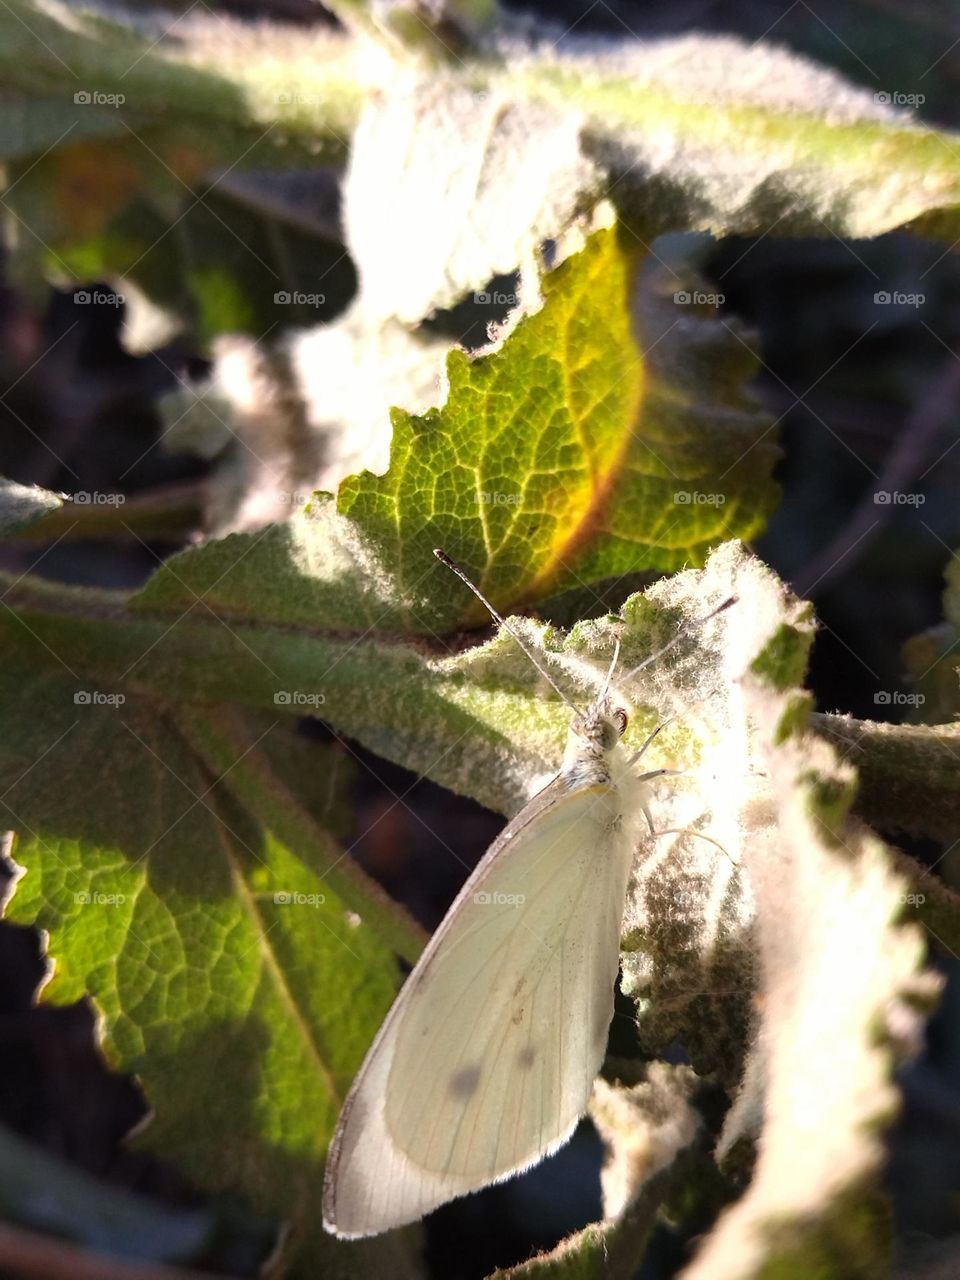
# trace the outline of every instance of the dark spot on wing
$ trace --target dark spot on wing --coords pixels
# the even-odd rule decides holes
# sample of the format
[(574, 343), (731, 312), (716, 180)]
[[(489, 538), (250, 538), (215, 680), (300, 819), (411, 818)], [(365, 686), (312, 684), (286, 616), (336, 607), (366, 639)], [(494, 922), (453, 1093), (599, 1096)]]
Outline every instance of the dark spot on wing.
[(513, 1025), (519, 1026), (522, 1021), (524, 1013), (524, 1008), (521, 1004), (511, 1018)]
[(527, 1070), (531, 1068), (536, 1058), (536, 1049), (529, 1046), (519, 1052), (517, 1059), (518, 1066), (522, 1069)]
[(521, 975), (518, 980), (514, 988), (513, 994), (516, 998), (521, 992), (526, 982), (525, 976)]
[(449, 1092), (455, 1097), (468, 1098), (476, 1091), (480, 1080), (481, 1070), (479, 1066), (470, 1066), (461, 1069), (450, 1078)]

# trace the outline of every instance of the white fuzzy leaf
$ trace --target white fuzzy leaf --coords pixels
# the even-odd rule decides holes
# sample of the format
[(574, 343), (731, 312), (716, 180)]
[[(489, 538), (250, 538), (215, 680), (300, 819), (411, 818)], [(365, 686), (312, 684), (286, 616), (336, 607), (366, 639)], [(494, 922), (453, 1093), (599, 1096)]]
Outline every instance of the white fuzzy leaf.
[[(724, 234), (755, 234), (776, 228), (779, 234), (871, 236), (905, 223), (955, 199), (956, 143), (913, 117), (910, 99), (890, 85), (875, 92), (852, 85), (840, 74), (773, 44), (730, 36), (693, 35), (647, 40), (584, 38), (578, 34), (568, 38), (503, 41), (499, 50), (508, 60), (503, 80), (523, 83), (537, 100), (583, 113), (583, 149), (617, 187), (623, 207), (636, 210), (648, 228), (663, 230), (678, 226)], [(919, 181), (907, 172), (910, 152), (927, 155), (926, 181)], [(660, 196), (653, 204), (636, 188), (649, 184)], [(885, 145), (886, 165), (879, 161), (879, 147)]]
[(506, 90), (475, 91), (448, 78), (405, 85), (398, 75), (394, 87), (366, 107), (355, 133), (345, 192), (346, 239), (360, 271), (362, 306), (370, 317), (395, 317), (414, 325), (434, 310), (449, 306), (499, 273), (507, 273), (528, 262), (541, 240), (556, 236), (571, 222), (587, 191), (597, 188), (598, 173), (579, 152), (580, 114), (519, 102)]
[[(757, 1165), (749, 1189), (706, 1241), (684, 1280), (746, 1280), (823, 1225), (845, 1201), (867, 1192), (882, 1160), (881, 1126), (895, 1111), (898, 1095), (890, 1075), (896, 1058), (917, 1050), (923, 1025), (917, 1002), (930, 1003), (938, 988), (934, 976), (922, 972), (924, 946), (919, 930), (897, 923), (907, 886), (893, 870), (889, 852), (878, 838), (848, 821), (855, 776), (827, 744), (802, 729), (802, 710), (789, 677), (810, 627), (805, 607), (790, 596), (769, 571), (731, 544), (714, 555), (703, 573), (685, 573), (647, 593), (680, 604), (692, 615), (731, 590), (739, 596), (692, 660), (675, 664), (668, 678), (702, 699), (718, 684), (696, 716), (707, 724), (688, 796), (679, 785), (657, 808), (674, 826), (694, 825), (724, 848), (684, 835), (668, 850), (640, 856), (627, 919), (625, 974), (633, 994), (642, 996), (640, 1026), (663, 1040), (676, 1030), (691, 1040), (695, 1060), (725, 1076), (724, 1033), (735, 1060), (742, 1059), (750, 996), (756, 992), (753, 1044), (741, 1092), (721, 1141), (721, 1150), (759, 1126)], [(739, 990), (740, 1013), (728, 1013)]]
[(323, 460), (314, 480), (313, 488), (335, 491), (343, 477), (365, 470), (380, 474), (387, 470), (392, 432), (389, 410), (398, 404), (418, 414), (442, 403), (446, 395), (446, 357), (451, 343), (420, 333), (414, 333), (396, 321), (371, 318), (363, 306), (355, 306), (346, 316), (332, 324), (314, 327), (292, 337), (289, 347), (291, 367), (311, 428), (322, 441)]

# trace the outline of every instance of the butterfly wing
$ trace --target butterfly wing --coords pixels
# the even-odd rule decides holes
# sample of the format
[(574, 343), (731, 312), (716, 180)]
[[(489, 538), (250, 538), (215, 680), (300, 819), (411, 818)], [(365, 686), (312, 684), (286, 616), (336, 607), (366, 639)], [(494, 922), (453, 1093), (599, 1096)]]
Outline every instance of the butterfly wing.
[(572, 789), (568, 775), (562, 773), (510, 823), (472, 874), (406, 982), (368, 1054), (343, 1109), (329, 1156), (324, 1191), (324, 1217), (326, 1228), (346, 1237), (374, 1234), (420, 1218), (443, 1203), (533, 1164), (568, 1138), (585, 1108), (605, 1051), (619, 957), (619, 932), (633, 848), (623, 829), (619, 793), (608, 780)]

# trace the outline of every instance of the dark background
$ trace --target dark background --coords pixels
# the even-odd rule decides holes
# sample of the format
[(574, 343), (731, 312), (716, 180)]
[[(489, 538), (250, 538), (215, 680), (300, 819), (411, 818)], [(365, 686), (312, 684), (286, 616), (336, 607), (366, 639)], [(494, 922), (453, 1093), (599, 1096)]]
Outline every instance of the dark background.
[[(726, 300), (723, 306), (755, 327), (764, 359), (756, 388), (781, 421), (783, 502), (756, 549), (782, 576), (815, 602), (820, 625), (810, 678), (819, 708), (878, 719), (897, 718), (898, 709), (875, 702), (879, 689), (908, 689), (900, 647), (908, 637), (940, 621), (943, 571), (960, 538), (960, 357), (960, 295), (954, 246), (897, 233), (873, 241), (732, 239), (715, 247), (707, 271)], [(203, 369), (203, 348), (179, 340), (155, 359), (130, 357), (119, 347), (117, 310), (88, 308), (79, 326), (69, 293), (51, 290), (39, 303), (7, 285), (0, 288), (1, 377), (0, 475), (57, 488), (146, 493), (175, 482), (191, 487), (204, 476), (204, 463), (151, 446), (160, 434), (156, 396)], [(0, 1044), (3, 1056), (0, 1121), (41, 1148), (106, 1180), (174, 1206), (203, 1209), (213, 1224), (209, 1241), (192, 1260), (209, 1268), (251, 1275), (268, 1246), (271, 1224), (252, 1220), (242, 1204), (198, 1194), (171, 1166), (124, 1145), (124, 1135), (144, 1114), (136, 1084), (108, 1072), (94, 1047), (91, 1011), (32, 1007), (43, 964), (32, 932), (0, 925)], [(956, 5), (887, 0), (821, 5), (755, 2), (649, 4), (618, 0), (582, 5), (545, 3), (542, 10), (582, 31), (662, 36), (702, 29), (772, 40), (829, 64), (869, 90), (924, 94), (920, 117), (938, 126), (960, 128), (960, 10)], [(447, 845), (473, 864), (500, 827), (499, 819), (348, 744), (341, 748), (356, 760), (354, 854), (430, 928), (438, 922), (464, 874)], [(937, 956), (950, 981), (922, 1060), (904, 1072), (905, 1111), (890, 1140), (889, 1180), (902, 1256), (911, 1258), (933, 1238), (960, 1232), (960, 994), (956, 957)], [(551, 1243), (599, 1214), (599, 1141), (587, 1123), (569, 1147), (528, 1176), (440, 1211), (430, 1223), (430, 1256), (443, 1280), (471, 1280)], [(74, 583), (135, 587), (181, 542), (173, 538), (148, 545), (64, 542), (53, 548), (4, 547), (1, 565)], [(874, 508), (867, 531), (853, 519), (856, 506), (878, 488), (895, 449), (900, 459), (900, 489), (923, 494), (922, 507)], [(673, 1275), (687, 1255), (687, 1238), (663, 1228), (640, 1275), (649, 1280)], [(237, 1), (237, 11), (295, 17), (302, 24), (331, 19), (297, 0), (255, 5)], [(876, 305), (876, 291), (924, 294), (919, 307)], [(909, 850), (933, 864), (944, 851), (915, 842)], [(948, 855), (937, 867), (956, 887), (957, 859)], [(303, 729), (325, 738), (323, 725)]]

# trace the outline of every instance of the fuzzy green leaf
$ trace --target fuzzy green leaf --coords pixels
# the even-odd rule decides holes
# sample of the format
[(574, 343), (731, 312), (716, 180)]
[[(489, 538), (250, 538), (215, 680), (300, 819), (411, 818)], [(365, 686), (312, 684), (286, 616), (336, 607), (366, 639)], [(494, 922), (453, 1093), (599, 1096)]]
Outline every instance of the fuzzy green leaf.
[[(6, 915), (17, 923), (37, 925), (48, 934), (55, 967), (43, 997), (63, 1004), (90, 995), (98, 1007), (103, 1045), (114, 1067), (137, 1074), (153, 1111), (144, 1141), (175, 1160), (202, 1185), (246, 1193), (261, 1208), (289, 1221), (293, 1243), (325, 1253), (331, 1274), (363, 1275), (363, 1267), (330, 1240), (317, 1241), (324, 1152), (349, 1082), (396, 989), (397, 977), (390, 951), (370, 922), (352, 912), (324, 873), (341, 856), (321, 829), (301, 814), (296, 851), (243, 804), (257, 786), (251, 770), (270, 773), (256, 740), (217, 759), (215, 727), (199, 734), (156, 699), (92, 687), (59, 669), (41, 669), (9, 651), (2, 666), (3, 702), (18, 731), (2, 735), (0, 775), (5, 821), (18, 832), (12, 857), (23, 871)], [(233, 768), (248, 770), (238, 787)], [(218, 732), (220, 742), (229, 741), (229, 725)]]
[(434, 633), (483, 616), (475, 601), (440, 585), (445, 573), (430, 554), (440, 544), (504, 608), (629, 574), (702, 561), (710, 544), (760, 531), (776, 497), (770, 474), (776, 453), (767, 418), (743, 389), (755, 363), (743, 344), (703, 309), (675, 299), (677, 272), (658, 263), (647, 264), (635, 313), (632, 297), (637, 256), (628, 233), (608, 228), (546, 277), (543, 309), (521, 321), (499, 350), (472, 360), (457, 350), (448, 356), (449, 395), (445, 407), (416, 418), (396, 410), (390, 470), (382, 477), (363, 472), (340, 487), (337, 515), (323, 497), (297, 522), (187, 550), (161, 568), (137, 599), (142, 608), (182, 609), (201, 595), (216, 612), (277, 622)]
[(612, 229), (597, 232), (582, 251), (545, 278), (543, 310), (520, 322), (501, 353), (473, 360), (455, 351), (448, 359), (450, 391), (446, 406), (417, 418), (395, 410), (390, 472), (383, 477), (361, 474), (340, 486), (340, 509), (366, 532), (384, 563), (394, 568), (404, 594), (416, 594), (421, 564), (439, 541), (500, 604), (516, 604), (643, 569), (672, 569), (703, 560), (708, 547), (721, 539), (757, 533), (775, 500), (768, 420), (744, 394), (741, 379), (753, 371), (733, 337), (714, 320), (689, 318), (689, 301), (676, 302), (665, 271), (654, 264), (647, 276), (634, 332), (631, 311), (635, 247), (627, 233)]

